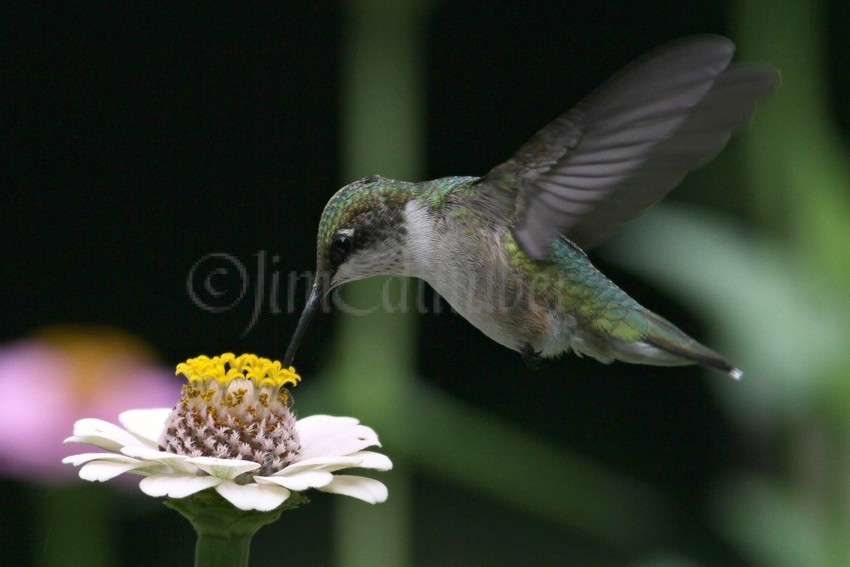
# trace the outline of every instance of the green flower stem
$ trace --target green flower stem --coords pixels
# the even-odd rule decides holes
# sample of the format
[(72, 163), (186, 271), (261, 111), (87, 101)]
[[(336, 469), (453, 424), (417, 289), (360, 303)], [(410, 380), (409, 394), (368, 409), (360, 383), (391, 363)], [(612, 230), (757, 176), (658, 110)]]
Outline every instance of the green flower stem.
[(196, 545), (196, 555), (195, 565), (209, 567), (214, 566), (230, 566), (235, 567), (248, 565), (251, 539), (256, 530), (246, 526), (245, 532), (234, 530), (227, 532), (216, 530), (205, 530), (196, 526), (198, 537)]
[(247, 567), (252, 536), (263, 526), (278, 520), (282, 511), (294, 508), (307, 501), (306, 497), (295, 493), (281, 506), (272, 511), (266, 512), (239, 510), (212, 490), (208, 490), (183, 499), (171, 499), (164, 502), (166, 506), (176, 510), (190, 521), (196, 532), (198, 537), (195, 549), (195, 567)]

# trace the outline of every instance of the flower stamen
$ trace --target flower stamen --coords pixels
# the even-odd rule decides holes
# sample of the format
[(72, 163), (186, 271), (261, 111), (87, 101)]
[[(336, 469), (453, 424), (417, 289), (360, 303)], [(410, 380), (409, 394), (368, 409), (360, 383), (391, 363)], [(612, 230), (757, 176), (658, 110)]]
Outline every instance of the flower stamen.
[(182, 397), (167, 420), (159, 443), (163, 450), (193, 457), (203, 456), (221, 458), (242, 459), (258, 463), (266, 470), (274, 472), (297, 460), (300, 448), (294, 417), (290, 409), (291, 401), (286, 385), (296, 385), (301, 380), (293, 368), (283, 369), (279, 362), (247, 354), (236, 357), (232, 352), (216, 357), (199, 356), (177, 365), (177, 373), (186, 376), (188, 383), (183, 386)]

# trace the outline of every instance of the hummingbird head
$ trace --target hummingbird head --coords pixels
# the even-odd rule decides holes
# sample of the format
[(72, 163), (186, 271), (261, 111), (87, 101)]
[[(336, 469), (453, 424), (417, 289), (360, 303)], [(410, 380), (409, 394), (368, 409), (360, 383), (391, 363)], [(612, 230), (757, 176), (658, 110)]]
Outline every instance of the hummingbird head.
[(402, 270), (403, 250), (405, 241), (404, 214), (405, 205), (412, 195), (404, 189), (410, 184), (375, 176), (371, 176), (346, 186), (337, 192), (326, 205), (320, 220), (317, 241), (317, 282), (326, 286), (322, 291), (326, 292), (344, 283), (376, 275), (398, 274)]
[(406, 235), (404, 223), (404, 209), (412, 194), (407, 190), (412, 184), (388, 179), (378, 176), (370, 176), (341, 188), (328, 202), (320, 219), (317, 242), (317, 266), (313, 287), (283, 361), (285, 367), (290, 365), (307, 326), (325, 294), (341, 284), (377, 275), (403, 274), (404, 250)]

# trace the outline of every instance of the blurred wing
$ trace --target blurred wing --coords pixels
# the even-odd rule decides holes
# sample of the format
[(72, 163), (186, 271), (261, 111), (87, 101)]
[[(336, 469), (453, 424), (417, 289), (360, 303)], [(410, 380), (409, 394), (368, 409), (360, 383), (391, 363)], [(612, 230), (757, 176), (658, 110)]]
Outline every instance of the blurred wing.
[(499, 191), (514, 191), (515, 205), (513, 233), (527, 254), (538, 259), (548, 256), (550, 243), (562, 234), (584, 249), (592, 247), (668, 193), (690, 171), (708, 162), (725, 146), (732, 134), (745, 126), (754, 114), (757, 102), (771, 93), (779, 82), (778, 72), (769, 67), (750, 65), (729, 65), (735, 48), (730, 40), (717, 36), (698, 36), (664, 46), (633, 62), (582, 100), (578, 105), (539, 131), (507, 162), (491, 170), (480, 183)]

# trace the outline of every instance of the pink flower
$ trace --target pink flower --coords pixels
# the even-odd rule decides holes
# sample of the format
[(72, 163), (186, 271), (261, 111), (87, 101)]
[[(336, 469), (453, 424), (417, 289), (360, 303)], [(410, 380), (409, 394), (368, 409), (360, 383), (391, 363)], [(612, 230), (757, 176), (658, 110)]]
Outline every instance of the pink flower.
[(179, 395), (181, 383), (169, 369), (155, 365), (147, 350), (138, 340), (117, 331), (69, 327), (53, 330), (42, 337), (5, 345), (0, 350), (0, 428), (8, 433), (0, 437), (0, 474), (18, 477), (24, 480), (48, 483), (70, 481), (75, 477), (74, 472), (61, 464), (61, 459), (74, 451), (61, 443), (81, 414), (113, 421), (128, 407), (170, 405)]

